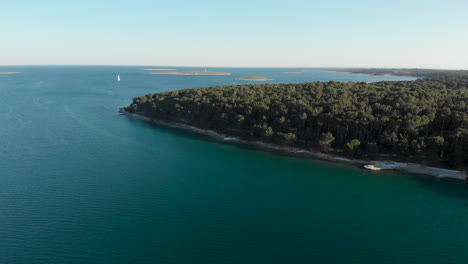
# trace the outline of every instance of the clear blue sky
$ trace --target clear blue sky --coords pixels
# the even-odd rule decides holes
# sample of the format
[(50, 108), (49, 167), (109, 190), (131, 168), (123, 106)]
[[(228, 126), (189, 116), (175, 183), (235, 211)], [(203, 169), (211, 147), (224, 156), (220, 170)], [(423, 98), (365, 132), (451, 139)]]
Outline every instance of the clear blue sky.
[(148, 0), (121, 1), (93, 0), (46, 0), (38, 1), (0, 0), (0, 65), (43, 65), (54, 64), (71, 65), (75, 64), (96, 65), (138, 65), (284, 67), (411, 67), (468, 69), (468, 0), (323, 0), (319, 1), (281, 0), (243, 0), (223, 1), (201, 0), (197, 1), (175, 0), (160, 1)]

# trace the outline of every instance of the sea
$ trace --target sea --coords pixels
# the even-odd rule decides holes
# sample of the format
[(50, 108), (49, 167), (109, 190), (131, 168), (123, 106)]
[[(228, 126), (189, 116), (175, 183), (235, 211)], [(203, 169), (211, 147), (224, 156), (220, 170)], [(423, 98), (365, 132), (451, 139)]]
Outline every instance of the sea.
[[(129, 263), (182, 263), (187, 264), (256, 263), (360, 263), (384, 264), (407, 263), (468, 263), (468, 183), (459, 181), (437, 179), (425, 176), (391, 172), (372, 172), (353, 166), (287, 156), (219, 142), (203, 137), (134, 120), (118, 113), (119, 108), (130, 104), (133, 97), (172, 90), (223, 85), (248, 84), (248, 81), (235, 81), (236, 77), (259, 76), (272, 78), (268, 83), (289, 83), (336, 80), (372, 82), (384, 80), (414, 80), (414, 77), (372, 76), (345, 73), (310, 71), (294, 74), (284, 72), (318, 69), (242, 68), (208, 68), (208, 70), (233, 73), (225, 76), (206, 76), (152, 75), (144, 68), (169, 68), (164, 66), (0, 66), (0, 72), (20, 72), (20, 74), (0, 75), (0, 264)], [(205, 69), (175, 67), (179, 70), (194, 70)]]

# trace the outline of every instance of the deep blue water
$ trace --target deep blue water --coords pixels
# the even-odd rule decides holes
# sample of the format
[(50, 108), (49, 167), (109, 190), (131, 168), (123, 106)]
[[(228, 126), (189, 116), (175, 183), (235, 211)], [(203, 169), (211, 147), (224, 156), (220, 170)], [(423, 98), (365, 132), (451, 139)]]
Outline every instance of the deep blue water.
[[(301, 69), (209, 69), (232, 72), (232, 76), (181, 76), (151, 75), (142, 69), (150, 67), (37, 66), (11, 67), (1, 66), (0, 71), (18, 71), (22, 74), (0, 76), (0, 263), (250, 263), (468, 263), (468, 188), (467, 183), (394, 173), (375, 173), (349, 166), (283, 156), (220, 143), (188, 134), (154, 126), (118, 115), (118, 108), (129, 104), (133, 97), (155, 92), (247, 82), (233, 81), (235, 77), (256, 76), (272, 77), (274, 82), (411, 80), (415, 78), (370, 76), (341, 73), (311, 72), (300, 74), (281, 74)], [(123, 78), (120, 83), (116, 82), (117, 73)]]

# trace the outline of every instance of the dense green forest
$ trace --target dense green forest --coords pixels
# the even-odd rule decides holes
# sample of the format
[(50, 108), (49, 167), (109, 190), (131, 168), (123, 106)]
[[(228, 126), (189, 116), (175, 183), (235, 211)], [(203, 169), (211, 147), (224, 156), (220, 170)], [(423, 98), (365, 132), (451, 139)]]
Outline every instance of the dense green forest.
[(258, 140), (277, 144), (359, 157), (365, 156), (370, 157), (389, 155), (397, 159), (423, 162), (434, 165), (462, 168), (468, 168), (468, 76), (448, 75), (408, 81), (387, 81), (375, 83), (355, 82), (323, 82), (276, 84), (257, 84), (190, 89), (151, 94), (133, 99), (133, 104), (125, 109), (129, 112), (137, 112), (152, 118), (173, 122), (181, 122), (250, 140)]

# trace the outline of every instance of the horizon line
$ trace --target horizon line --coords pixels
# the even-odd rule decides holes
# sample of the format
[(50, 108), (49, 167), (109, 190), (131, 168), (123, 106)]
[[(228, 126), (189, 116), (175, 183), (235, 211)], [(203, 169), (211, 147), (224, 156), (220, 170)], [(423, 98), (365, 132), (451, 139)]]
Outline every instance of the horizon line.
[(85, 66), (104, 67), (102, 66), (111, 67), (123, 67), (121, 66), (130, 67), (165, 67), (198, 68), (273, 68), (289, 68), (293, 69), (302, 68), (307, 68), (330, 69), (414, 69), (437, 70), (457, 70), (461, 71), (468, 70), (468, 68), (441, 68), (419, 67), (381, 67), (377, 66), (367, 67), (362, 67), (354, 66), (350, 67), (336, 66), (331, 67), (309, 66), (246, 66), (193, 66), (171, 65), (140, 65), (132, 64), (128, 65), (122, 64), (23, 64), (1, 65), (0, 63), (0, 67), (17, 67), (40, 66)]

